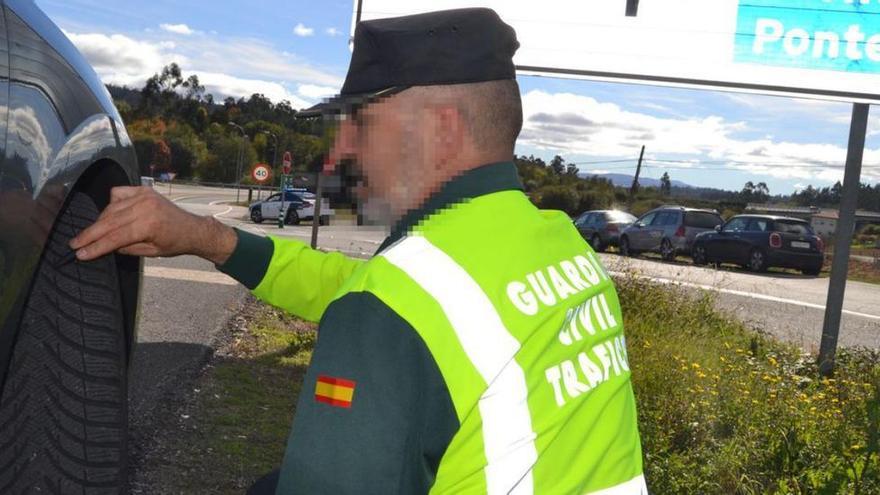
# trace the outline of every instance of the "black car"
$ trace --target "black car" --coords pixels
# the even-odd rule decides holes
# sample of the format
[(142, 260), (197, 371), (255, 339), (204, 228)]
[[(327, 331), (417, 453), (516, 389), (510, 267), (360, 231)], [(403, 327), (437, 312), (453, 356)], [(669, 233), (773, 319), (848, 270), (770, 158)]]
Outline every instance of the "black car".
[(824, 244), (821, 238), (814, 233), (808, 222), (795, 218), (764, 215), (739, 215), (732, 218), (714, 231), (700, 234), (695, 238), (692, 256), (695, 264), (718, 263), (734, 263), (759, 273), (770, 267), (792, 268), (814, 276), (820, 273), (824, 258)]
[(108, 203), (111, 187), (139, 184), (139, 174), (132, 143), (105, 87), (80, 53), (32, 0), (3, 0), (0, 21), (0, 197), (0, 493), (116, 493), (125, 491), (127, 468), (127, 369), (135, 334), (142, 267), (140, 258), (112, 254), (91, 262), (76, 262), (67, 242), (94, 221)]
[(617, 210), (593, 210), (582, 213), (573, 223), (581, 234), (590, 244), (595, 251), (602, 252), (606, 250), (608, 246), (617, 246), (621, 231), (636, 221), (636, 217), (628, 213)]

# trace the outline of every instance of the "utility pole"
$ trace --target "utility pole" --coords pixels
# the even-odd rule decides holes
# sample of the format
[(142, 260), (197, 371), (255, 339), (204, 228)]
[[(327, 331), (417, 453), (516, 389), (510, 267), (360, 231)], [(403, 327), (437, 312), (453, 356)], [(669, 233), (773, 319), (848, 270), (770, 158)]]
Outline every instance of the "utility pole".
[(239, 154), (237, 163), (236, 174), (236, 203), (240, 202), (240, 185), (242, 172), (241, 172), (243, 157), (243, 151), (244, 141), (246, 137), (246, 134), (243, 128), (239, 125), (233, 122), (229, 122), (228, 125), (232, 126), (239, 130), (242, 136), (242, 138), (239, 149)]
[(635, 195), (639, 188), (639, 178), (645, 149), (645, 145), (641, 146), (641, 150), (637, 166), (637, 168), (630, 191), (630, 198), (632, 199)]

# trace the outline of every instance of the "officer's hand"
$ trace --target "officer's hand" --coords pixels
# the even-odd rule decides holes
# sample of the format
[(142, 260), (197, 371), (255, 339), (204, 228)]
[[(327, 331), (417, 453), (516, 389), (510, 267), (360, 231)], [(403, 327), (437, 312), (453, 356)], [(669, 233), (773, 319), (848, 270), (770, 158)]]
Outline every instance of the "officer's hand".
[(185, 211), (149, 187), (117, 187), (112, 189), (110, 202), (97, 221), (70, 242), (70, 247), (75, 250), (79, 260), (91, 260), (115, 251), (128, 255), (145, 256), (174, 256), (184, 254), (195, 254), (218, 264), (224, 263), (234, 249), (237, 241), (234, 231), (211, 217), (201, 217)]

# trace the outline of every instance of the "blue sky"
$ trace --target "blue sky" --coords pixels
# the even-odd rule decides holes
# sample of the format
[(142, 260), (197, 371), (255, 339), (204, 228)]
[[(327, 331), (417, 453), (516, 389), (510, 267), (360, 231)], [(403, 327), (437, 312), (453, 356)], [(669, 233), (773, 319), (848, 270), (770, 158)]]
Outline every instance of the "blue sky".
[[(788, 193), (805, 185), (826, 186), (841, 178), (851, 106), (844, 103), (638, 85), (520, 76), (526, 122), (517, 152), (549, 158), (558, 153), (584, 171), (633, 174), (640, 144), (646, 144), (646, 177), (658, 177), (667, 170), (672, 178), (697, 186), (739, 189), (746, 181), (767, 182), (772, 193)], [(188, 2), (115, 0), (37, 0), (37, 4), (66, 32), (106, 82), (139, 87), (165, 64), (176, 60), (187, 74), (197, 73), (215, 98), (263, 93), (274, 100), (288, 99), (296, 106), (310, 105), (340, 88), (350, 57), (348, 42), (352, 12), (351, 0), (218, 2)], [(862, 181), (880, 182), (880, 110), (873, 106)], [(598, 123), (603, 130), (588, 137), (572, 138), (571, 122), (579, 118)]]

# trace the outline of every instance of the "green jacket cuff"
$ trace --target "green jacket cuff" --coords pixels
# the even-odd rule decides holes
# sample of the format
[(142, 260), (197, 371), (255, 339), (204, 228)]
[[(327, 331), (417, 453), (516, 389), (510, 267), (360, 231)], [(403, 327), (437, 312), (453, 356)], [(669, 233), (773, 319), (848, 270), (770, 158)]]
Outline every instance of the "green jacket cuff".
[(230, 257), (223, 265), (217, 266), (218, 270), (232, 277), (251, 290), (255, 289), (261, 282), (266, 273), (274, 252), (274, 244), (271, 239), (246, 232), (236, 228), (237, 244), (235, 249)]

